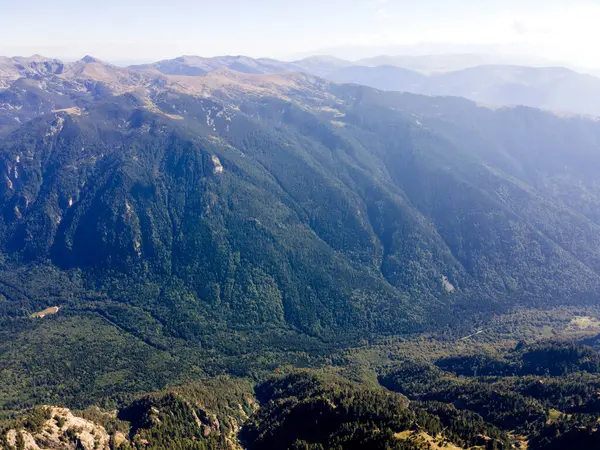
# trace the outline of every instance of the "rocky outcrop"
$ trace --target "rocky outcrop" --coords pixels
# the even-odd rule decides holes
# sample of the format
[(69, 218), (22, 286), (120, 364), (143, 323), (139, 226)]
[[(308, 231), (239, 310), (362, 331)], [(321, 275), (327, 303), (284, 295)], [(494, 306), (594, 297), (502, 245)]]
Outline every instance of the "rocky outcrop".
[(2, 437), (8, 449), (39, 450), (73, 450), (77, 449), (94, 450), (110, 450), (110, 437), (104, 427), (74, 415), (69, 409), (56, 407), (43, 407), (38, 409), (37, 416), (43, 415), (44, 421), (39, 421), (31, 426), (32, 420), (26, 420), (26, 426), (9, 429)]

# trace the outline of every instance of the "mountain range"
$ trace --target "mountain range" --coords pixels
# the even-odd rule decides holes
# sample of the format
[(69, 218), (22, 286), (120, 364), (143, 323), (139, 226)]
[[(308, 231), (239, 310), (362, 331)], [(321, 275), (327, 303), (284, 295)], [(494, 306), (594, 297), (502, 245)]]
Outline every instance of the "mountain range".
[[(519, 309), (594, 307), (600, 287), (600, 122), (594, 118), (562, 115), (524, 106), (493, 108), (463, 98), (385, 91), (355, 84), (339, 84), (307, 72), (306, 66), (331, 78), (362, 70), (325, 57), (302, 61), (303, 71), (279, 72), (279, 62), (236, 57), (206, 59), (189, 57), (133, 68), (116, 67), (88, 56), (71, 64), (39, 57), (2, 59), (0, 108), (0, 409), (11, 410), (58, 401), (80, 409), (103, 399), (108, 405), (176, 383), (225, 374), (259, 379), (278, 366), (342, 366), (347, 354), (334, 353), (382, 339), (441, 333), (455, 338), (495, 316)], [(310, 379), (264, 386), (265, 419), (249, 431), (252, 442), (276, 442), (261, 427), (278, 415), (278, 400), (290, 405), (307, 396), (314, 401), (326, 387), (336, 401), (356, 397), (353, 386)], [(368, 391), (364, 395), (381, 407), (393, 399), (393, 410), (407, 411), (402, 397)], [(424, 75), (390, 67), (376, 70), (406, 73), (406, 81), (419, 84)], [(286, 401), (283, 387), (295, 385)], [(152, 414), (144, 402), (145, 420)], [(534, 86), (545, 86), (544, 76)]]
[(464, 97), (487, 105), (524, 105), (566, 113), (573, 113), (599, 116), (600, 112), (600, 78), (561, 67), (530, 67), (514, 65), (489, 64), (495, 60), (482, 55), (460, 55), (382, 56), (352, 62), (325, 56), (318, 56), (288, 63), (269, 59), (253, 59), (245, 57), (230, 57), (202, 58), (188, 56), (146, 65), (131, 67), (135, 69), (155, 69), (168, 75), (201, 75), (220, 68), (226, 68), (247, 73), (274, 73), (290, 71), (299, 71), (326, 78), (336, 82), (360, 84), (383, 90), (401, 91), (427, 95)]
[[(327, 56), (315, 56), (292, 62), (287, 62), (264, 58), (256, 59), (243, 56), (226, 56), (206, 58), (195, 56), (186, 56), (142, 65), (130, 66), (129, 69), (137, 71), (157, 71), (166, 75), (201, 76), (222, 68), (249, 74), (270, 74), (290, 72), (300, 72), (323, 77), (335, 82), (360, 84), (382, 90), (400, 91), (428, 95), (464, 97), (490, 106), (522, 105), (568, 113), (598, 116), (600, 112), (600, 78), (561, 67), (532, 67), (513, 65), (489, 64), (496, 59), (484, 55), (466, 54), (455, 55), (382, 56), (353, 62)], [(5, 87), (22, 76), (30, 77), (46, 73), (58, 73), (66, 66), (61, 61), (36, 56), (29, 58), (0, 58), (0, 88)]]

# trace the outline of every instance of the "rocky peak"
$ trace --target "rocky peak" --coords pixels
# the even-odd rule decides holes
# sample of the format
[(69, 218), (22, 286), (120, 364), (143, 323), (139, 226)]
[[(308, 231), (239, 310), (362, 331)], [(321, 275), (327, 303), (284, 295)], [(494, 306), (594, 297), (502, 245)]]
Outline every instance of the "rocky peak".
[(100, 63), (102, 62), (98, 59), (89, 55), (85, 55), (80, 61), (87, 64), (92, 63)]

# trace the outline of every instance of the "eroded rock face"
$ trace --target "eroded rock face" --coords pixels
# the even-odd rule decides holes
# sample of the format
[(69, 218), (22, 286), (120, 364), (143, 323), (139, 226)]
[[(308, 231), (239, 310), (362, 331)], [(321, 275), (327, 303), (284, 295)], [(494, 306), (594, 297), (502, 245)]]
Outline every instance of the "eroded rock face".
[(43, 413), (45, 420), (33, 429), (11, 429), (7, 431), (4, 437), (9, 448), (22, 448), (26, 450), (74, 450), (80, 448), (87, 450), (110, 450), (110, 437), (104, 427), (74, 415), (71, 411), (65, 408), (53, 407), (43, 407)]
[[(67, 408), (40, 405), (11, 423), (0, 423), (0, 450), (124, 450), (148, 448), (154, 450), (171, 448), (172, 442), (181, 440), (202, 441), (208, 446), (234, 450), (243, 450), (237, 436), (242, 424), (248, 417), (247, 412), (255, 410), (250, 396), (243, 395), (243, 404), (232, 406), (230, 412), (219, 416), (198, 399), (191, 401), (171, 392), (163, 395), (157, 395), (140, 398), (121, 414), (125, 420), (117, 426), (113, 426), (120, 416), (116, 410), (112, 412), (91, 408), (82, 414), (85, 418), (77, 416)], [(106, 424), (108, 430), (98, 423)]]

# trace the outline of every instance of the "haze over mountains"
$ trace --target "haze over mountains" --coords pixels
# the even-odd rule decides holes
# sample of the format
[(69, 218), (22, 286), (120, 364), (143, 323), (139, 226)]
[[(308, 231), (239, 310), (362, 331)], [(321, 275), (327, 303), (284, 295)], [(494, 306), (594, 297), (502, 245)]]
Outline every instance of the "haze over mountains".
[[(135, 70), (154, 70), (167, 75), (200, 76), (224, 68), (243, 73), (254, 74), (278, 73), (296, 71), (307, 73), (342, 83), (355, 83), (380, 89), (415, 93), (428, 95), (459, 96), (490, 105), (524, 105), (566, 113), (600, 115), (600, 78), (561, 67), (531, 67), (512, 65), (490, 64), (500, 58), (474, 54), (459, 54), (455, 55), (434, 55), (382, 56), (352, 62), (328, 56), (315, 56), (292, 62), (286, 62), (263, 58), (257, 59), (241, 56), (206, 57), (184, 56), (170, 60), (129, 67)], [(0, 58), (0, 87), (4, 87), (24, 74), (28, 76), (49, 72), (59, 73), (65, 66), (62, 62), (37, 56), (29, 58)]]
[(459, 96), (490, 105), (523, 105), (569, 113), (600, 115), (600, 78), (561, 67), (531, 67), (503, 64), (490, 64), (500, 59), (483, 55), (464, 54), (460, 55), (386, 56), (377, 57), (353, 62), (325, 56), (311, 57), (290, 63), (267, 59), (255, 59), (244, 57), (217, 57), (213, 58), (183, 57), (140, 66), (131, 66), (136, 69), (155, 69), (163, 73), (173, 75), (201, 75), (223, 67), (247, 73), (272, 73), (288, 71), (300, 71), (327, 78), (335, 82), (360, 84), (383, 90), (391, 90), (430, 95)]

